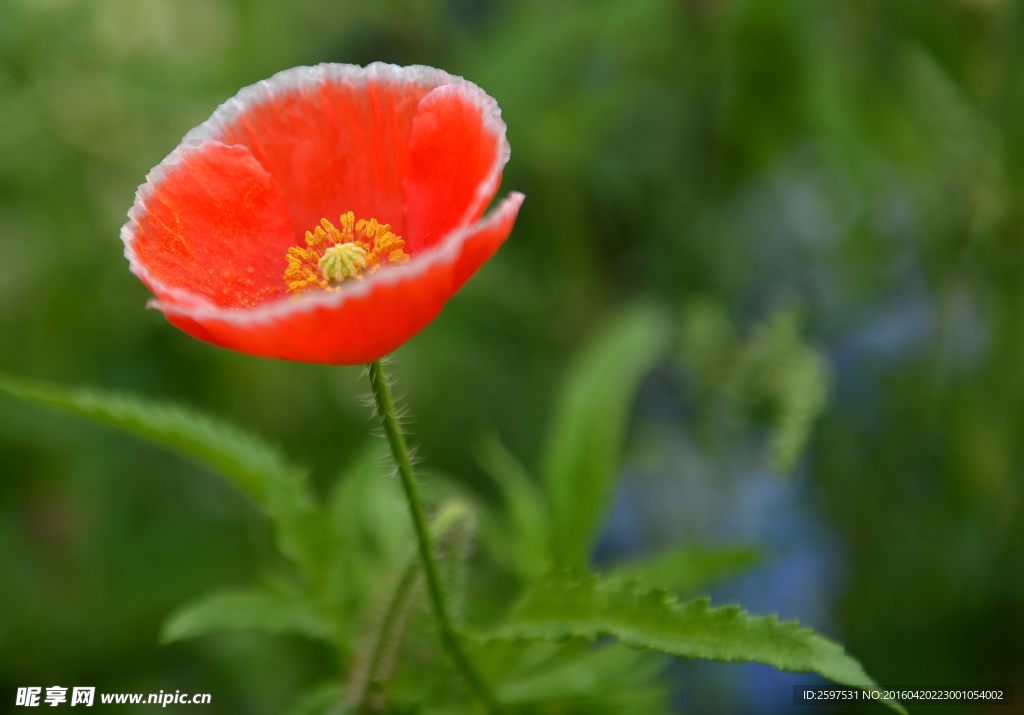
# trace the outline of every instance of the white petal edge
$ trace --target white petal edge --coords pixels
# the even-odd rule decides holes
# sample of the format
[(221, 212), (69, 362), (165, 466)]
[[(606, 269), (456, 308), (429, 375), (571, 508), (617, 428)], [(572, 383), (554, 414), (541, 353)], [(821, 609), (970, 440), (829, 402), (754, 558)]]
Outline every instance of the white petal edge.
[[(178, 146), (146, 175), (146, 182), (138, 187), (134, 203), (120, 232), (130, 270), (154, 291), (169, 296), (174, 303), (158, 299), (150, 300), (147, 307), (199, 317), (217, 317), (231, 323), (262, 322), (280, 314), (290, 313), (301, 307), (307, 310), (340, 304), (352, 291), (318, 294), (295, 302), (284, 298), (252, 308), (221, 308), (204, 297), (181, 289), (168, 286), (151, 276), (134, 250), (137, 222), (145, 213), (145, 206), (167, 174), (206, 140), (222, 141), (225, 129), (251, 108), (275, 96), (318, 86), (329, 82), (365, 86), (371, 81), (417, 84), (432, 89), (447, 85), (456, 85), (468, 90), (469, 99), (480, 109), (484, 125), (491, 134), (499, 138), (498, 150), (491, 168), (478, 187), (476, 198), (458, 224), (432, 248), (421, 253), (399, 273), (408, 274), (422, 262), (435, 262), (441, 254), (447, 255), (449, 242), (459, 245), (472, 233), (500, 211), (508, 201), (516, 199), (521, 203), (523, 196), (514, 192), (476, 226), (468, 226), (470, 216), (477, 211), (486, 198), (495, 193), (511, 151), (506, 136), (507, 126), (503, 120), (497, 101), (472, 82), (433, 67), (418, 65), (405, 67), (377, 62), (365, 66), (331, 63), (290, 68), (244, 88), (217, 108), (208, 120), (189, 131)], [(360, 284), (359, 290), (366, 290), (395, 271), (381, 271)]]

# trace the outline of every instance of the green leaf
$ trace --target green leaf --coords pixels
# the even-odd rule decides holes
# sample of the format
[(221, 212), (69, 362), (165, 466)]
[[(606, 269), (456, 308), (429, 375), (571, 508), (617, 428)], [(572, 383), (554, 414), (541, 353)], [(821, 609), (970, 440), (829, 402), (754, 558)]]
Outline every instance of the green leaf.
[(385, 576), (404, 566), (413, 537), (404, 494), (390, 464), (387, 443), (382, 439), (369, 439), (337, 481), (328, 503), (328, 511), (338, 545), (332, 563), (338, 570), (337, 585), (358, 602), (371, 596)]
[(635, 580), (654, 588), (665, 588), (677, 594), (688, 595), (709, 587), (757, 564), (762, 559), (762, 553), (757, 547), (750, 546), (714, 547), (688, 545), (671, 549), (642, 560), (608, 568), (609, 575), (624, 580)]
[(277, 545), (283, 554), (301, 565), (308, 574), (315, 572), (320, 561), (322, 527), (307, 485), (307, 472), (288, 463), (281, 453), (254, 434), (190, 408), (167, 401), (143, 399), (129, 394), (65, 387), (0, 374), (0, 391), (20, 399), (49, 407), (144, 439), (173, 451), (217, 472), (248, 495), (270, 518), (277, 528)]
[(170, 402), (145, 400), (131, 395), (85, 389), (69, 389), (37, 381), (15, 378), (0, 374), (0, 390), (20, 399), (44, 405), (148, 440), (177, 452), (215, 470), (226, 477), (259, 504), (265, 503), (268, 492), (268, 477), (283, 480), (294, 478), (294, 468), (287, 465), (281, 455), (251, 434), (191, 409)]
[[(612, 635), (628, 646), (662, 652), (680, 657), (729, 662), (756, 662), (793, 672), (816, 672), (838, 684), (873, 690), (878, 686), (865, 672), (859, 662), (846, 654), (842, 646), (815, 634), (794, 621), (780, 623), (776, 616), (752, 617), (736, 606), (712, 608), (706, 598), (680, 603), (663, 590), (645, 591), (632, 582), (617, 580), (600, 581), (595, 576), (579, 579), (567, 571), (548, 574), (525, 598), (493, 636), (507, 639), (562, 640), (578, 637), (593, 639)], [(898, 702), (887, 701), (888, 706), (905, 713)]]
[(325, 682), (311, 688), (298, 697), (297, 702), (289, 712), (289, 715), (347, 715), (353, 712), (345, 701), (345, 690), (339, 684), (332, 682)]
[[(497, 693), (501, 701), (508, 704), (518, 705), (570, 698), (577, 699), (600, 698), (610, 693), (620, 694), (628, 689), (640, 696), (642, 690), (662, 701), (666, 700), (664, 691), (656, 685), (655, 680), (664, 669), (664, 657), (655, 657), (649, 652), (628, 649), (613, 644), (598, 648), (590, 647), (580, 653), (564, 655), (567, 649), (560, 649), (554, 657), (522, 672), (512, 672)], [(637, 699), (631, 698), (635, 705)]]
[(477, 461), (487, 474), (493, 478), (501, 490), (505, 508), (502, 514), (486, 511), (480, 526), (481, 540), (486, 548), (506, 570), (526, 581), (533, 581), (549, 567), (552, 556), (553, 526), (550, 508), (543, 493), (516, 457), (509, 452), (497, 434), (493, 431), (485, 434), (474, 447)]
[(555, 547), (557, 561), (567, 565), (584, 566), (591, 542), (604, 519), (613, 494), (614, 483), (635, 394), (642, 380), (667, 354), (671, 340), (671, 321), (663, 311), (647, 306), (635, 306), (618, 314), (574, 362), (567, 374), (554, 410), (552, 427), (547, 437), (542, 474), (552, 504), (557, 536)]
[(313, 603), (291, 596), (256, 590), (217, 593), (205, 596), (181, 608), (166, 620), (161, 630), (160, 639), (164, 644), (191, 639), (214, 632), (252, 630), (273, 634), (297, 634), (315, 639), (332, 640), (334, 629), (329, 620)]

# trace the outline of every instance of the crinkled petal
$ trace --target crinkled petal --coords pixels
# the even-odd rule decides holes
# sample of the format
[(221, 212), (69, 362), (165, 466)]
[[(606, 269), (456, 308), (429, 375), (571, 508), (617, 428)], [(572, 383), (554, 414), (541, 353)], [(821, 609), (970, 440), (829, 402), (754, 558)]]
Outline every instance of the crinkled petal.
[(524, 197), (514, 192), (478, 223), (458, 230), (421, 255), (420, 260), (395, 269), (383, 270), (366, 282), (343, 286), (341, 292), (316, 294), (294, 301), (282, 301), (244, 312), (206, 307), (192, 307), (160, 301), (154, 302), (172, 324), (198, 339), (251, 355), (337, 365), (365, 364), (390, 353), (429, 324), (461, 285), (489, 258), (510, 233)]
[(286, 267), (285, 252), (295, 243), (289, 215), (278, 185), (244, 146), (229, 146), (210, 140), (197, 147), (181, 146), (153, 172), (139, 193), (129, 221), (122, 231), (131, 268), (164, 301), (192, 304), (210, 303), (225, 307), (249, 307), (283, 296), (284, 286), (281, 277)]
[[(488, 121), (491, 134), (499, 132), (503, 143), (505, 129), (495, 102), (474, 85), (437, 69), (422, 66), (404, 67), (375, 63), (366, 67), (332, 64), (292, 68), (246, 88), (216, 111), (211, 119), (185, 136), (186, 144), (210, 139), (246, 146), (280, 184), (298, 235), (317, 225), (322, 217), (330, 220), (347, 211), (387, 223), (408, 240), (403, 183), (406, 175), (413, 124), (422, 100), (441, 86), (459, 87), (468, 100), (462, 103), (477, 105), (475, 122)], [(496, 146), (481, 173), (463, 179), (472, 183), (485, 182), (498, 150)], [(479, 217), (479, 213), (465, 220), (467, 224)]]
[(502, 170), (510, 152), (505, 136), (505, 128), (495, 101), (476, 87), (467, 84), (438, 87), (425, 96), (419, 104), (412, 127), (407, 174), (404, 182), (407, 224), (406, 241), (412, 253), (431, 246), (454, 229), (477, 221), (498, 189)]

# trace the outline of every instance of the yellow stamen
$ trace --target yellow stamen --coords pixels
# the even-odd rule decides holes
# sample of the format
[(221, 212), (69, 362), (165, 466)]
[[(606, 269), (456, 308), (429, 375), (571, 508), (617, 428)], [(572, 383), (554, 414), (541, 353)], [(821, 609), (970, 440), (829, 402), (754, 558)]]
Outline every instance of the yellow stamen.
[(405, 241), (392, 232), (390, 224), (380, 224), (374, 219), (356, 221), (352, 211), (340, 216), (340, 229), (326, 219), (321, 219), (321, 225), (305, 234), (306, 247), (294, 246), (289, 249), (286, 257), (288, 264), (284, 277), (289, 293), (297, 294), (310, 289), (339, 290), (335, 285), (351, 278), (362, 280), (365, 274), (372, 274), (387, 264), (401, 265), (409, 261), (410, 256), (404, 251)]

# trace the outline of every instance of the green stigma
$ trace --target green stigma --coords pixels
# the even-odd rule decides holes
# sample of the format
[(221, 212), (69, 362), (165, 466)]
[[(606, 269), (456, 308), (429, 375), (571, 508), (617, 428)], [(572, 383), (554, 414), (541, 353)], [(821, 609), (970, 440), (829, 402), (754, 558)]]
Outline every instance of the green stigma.
[(353, 277), (358, 277), (365, 271), (367, 264), (367, 255), (365, 249), (354, 243), (341, 243), (328, 248), (319, 262), (319, 269), (326, 280), (333, 282), (340, 282)]

